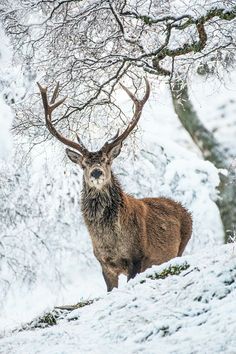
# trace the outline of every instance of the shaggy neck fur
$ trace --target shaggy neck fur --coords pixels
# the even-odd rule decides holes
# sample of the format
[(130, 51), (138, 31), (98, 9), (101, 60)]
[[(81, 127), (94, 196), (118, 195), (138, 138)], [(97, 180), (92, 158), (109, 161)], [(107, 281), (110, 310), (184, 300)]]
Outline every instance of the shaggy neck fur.
[(86, 221), (90, 223), (97, 223), (107, 226), (116, 221), (117, 219), (119, 207), (123, 205), (122, 190), (119, 182), (116, 177), (112, 173), (110, 183), (106, 185), (100, 190), (91, 187), (87, 185), (83, 178), (82, 201), (82, 212)]

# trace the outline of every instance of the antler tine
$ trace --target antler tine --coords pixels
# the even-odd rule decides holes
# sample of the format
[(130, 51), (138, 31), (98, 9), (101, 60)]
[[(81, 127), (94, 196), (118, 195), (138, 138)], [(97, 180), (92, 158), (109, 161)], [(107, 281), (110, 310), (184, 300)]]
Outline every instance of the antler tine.
[(112, 142), (116, 139), (118, 139), (116, 138), (120, 135), (119, 134), (120, 129), (118, 129), (115, 135), (109, 140), (107, 141), (110, 142), (108, 141)]
[(85, 146), (78, 134), (76, 132), (76, 137), (78, 142), (82, 147), (82, 148), (86, 150)]
[(133, 117), (124, 132), (120, 135), (119, 136), (119, 131), (109, 144), (109, 142), (105, 143), (102, 149), (108, 151), (112, 149), (112, 147), (116, 146), (117, 145), (127, 138), (127, 137), (137, 124), (141, 116), (142, 110), (145, 104), (149, 97), (150, 93), (150, 85), (147, 79), (145, 77), (146, 90), (144, 95), (142, 99), (140, 100), (126, 87), (124, 85), (120, 84), (123, 89), (127, 93), (134, 103), (135, 107), (135, 109)]
[(59, 83), (58, 81), (54, 91), (51, 99), (50, 104), (54, 104), (57, 97), (58, 97), (59, 89)]
[(37, 84), (38, 86), (40, 91), (43, 103), (44, 108), (46, 125), (51, 134), (64, 144), (77, 150), (82, 154), (83, 154), (88, 151), (87, 150), (84, 146), (83, 144), (77, 143), (71, 140), (70, 140), (63, 136), (57, 131), (52, 122), (52, 113), (54, 109), (55, 109), (63, 103), (67, 97), (65, 97), (61, 99), (56, 102), (55, 101), (58, 96), (59, 88), (59, 83), (57, 83), (57, 85), (53, 93), (52, 98), (49, 105), (48, 100), (47, 91), (47, 87), (42, 87), (38, 82)]

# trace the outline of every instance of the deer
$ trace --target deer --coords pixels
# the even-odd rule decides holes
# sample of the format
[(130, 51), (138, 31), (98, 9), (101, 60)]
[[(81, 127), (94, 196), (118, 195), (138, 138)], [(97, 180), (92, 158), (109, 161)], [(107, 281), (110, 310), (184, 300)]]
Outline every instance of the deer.
[(77, 133), (77, 141), (71, 140), (62, 135), (52, 123), (52, 112), (65, 101), (66, 97), (58, 100), (59, 87), (58, 83), (49, 102), (47, 91), (47, 87), (43, 87), (38, 83), (44, 109), (46, 126), (50, 133), (66, 146), (66, 153), (69, 159), (83, 169), (83, 181), (81, 197), (81, 206), (82, 214), (92, 242), (93, 252), (101, 266), (102, 272), (108, 292), (118, 287), (119, 274), (127, 275), (127, 282), (138, 274), (155, 265), (159, 265), (172, 259), (181, 256), (191, 236), (192, 230), (192, 218), (190, 212), (180, 203), (171, 199), (163, 197), (138, 199), (124, 192), (118, 178), (112, 171), (113, 160), (119, 156), (124, 141), (136, 126), (141, 116), (142, 110), (150, 95), (150, 84), (145, 78), (145, 93), (142, 99), (138, 99), (128, 88), (121, 84), (122, 89), (127, 93), (134, 105), (134, 111), (133, 116), (123, 133), (118, 132), (113, 138), (105, 142), (100, 150), (93, 152), (89, 151), (83, 144), (79, 135)]

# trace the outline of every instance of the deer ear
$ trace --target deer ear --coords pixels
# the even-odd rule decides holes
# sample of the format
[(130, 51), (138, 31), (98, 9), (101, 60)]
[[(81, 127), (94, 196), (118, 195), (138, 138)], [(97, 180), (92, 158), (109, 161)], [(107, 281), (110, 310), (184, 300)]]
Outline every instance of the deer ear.
[(117, 157), (120, 153), (122, 146), (122, 142), (112, 148), (109, 152), (108, 155), (108, 157), (112, 160)]
[(82, 161), (83, 156), (76, 152), (67, 148), (66, 149), (66, 153), (70, 160), (75, 163), (80, 165), (81, 167)]

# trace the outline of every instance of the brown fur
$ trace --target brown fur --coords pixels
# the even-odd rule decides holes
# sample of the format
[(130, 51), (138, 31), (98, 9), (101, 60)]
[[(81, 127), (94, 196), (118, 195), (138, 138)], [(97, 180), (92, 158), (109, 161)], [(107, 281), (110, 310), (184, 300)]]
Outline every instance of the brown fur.
[(150, 93), (150, 84), (145, 77), (146, 91), (142, 99), (138, 100), (125, 86), (121, 85), (134, 103), (135, 108), (133, 117), (129, 124), (122, 134), (118, 133), (109, 141), (97, 152), (89, 152), (82, 143), (80, 138), (77, 134), (77, 143), (61, 135), (52, 124), (52, 112), (64, 102), (65, 98), (55, 102), (58, 95), (59, 85), (58, 83), (50, 101), (47, 96), (47, 88), (38, 84), (41, 95), (45, 113), (46, 124), (51, 134), (64, 144), (80, 152), (80, 154), (74, 150), (66, 149), (67, 156), (75, 163), (80, 165), (84, 171), (84, 183), (82, 193), (82, 212), (92, 240), (94, 252), (102, 267), (103, 274), (109, 291), (118, 286), (118, 276), (122, 273), (127, 275), (128, 280), (153, 265), (163, 263), (177, 256), (181, 256), (191, 235), (192, 229), (192, 220), (190, 215), (182, 205), (172, 200), (164, 198), (151, 198), (137, 199), (124, 193), (118, 181), (113, 175), (111, 169), (111, 163), (119, 154), (122, 147), (122, 143), (138, 123), (144, 105), (147, 101)]
[(85, 181), (82, 193), (82, 212), (91, 237), (95, 256), (101, 264), (104, 278), (106, 282), (108, 291), (118, 286), (118, 277), (121, 273), (127, 275), (128, 280), (132, 278), (138, 273), (142, 272), (153, 265), (157, 265), (167, 261), (177, 256), (181, 256), (187, 243), (190, 238), (192, 230), (192, 220), (190, 214), (181, 204), (166, 198), (151, 198), (137, 199), (124, 193), (117, 179), (112, 174), (110, 183), (101, 190), (94, 190), (87, 185)]

